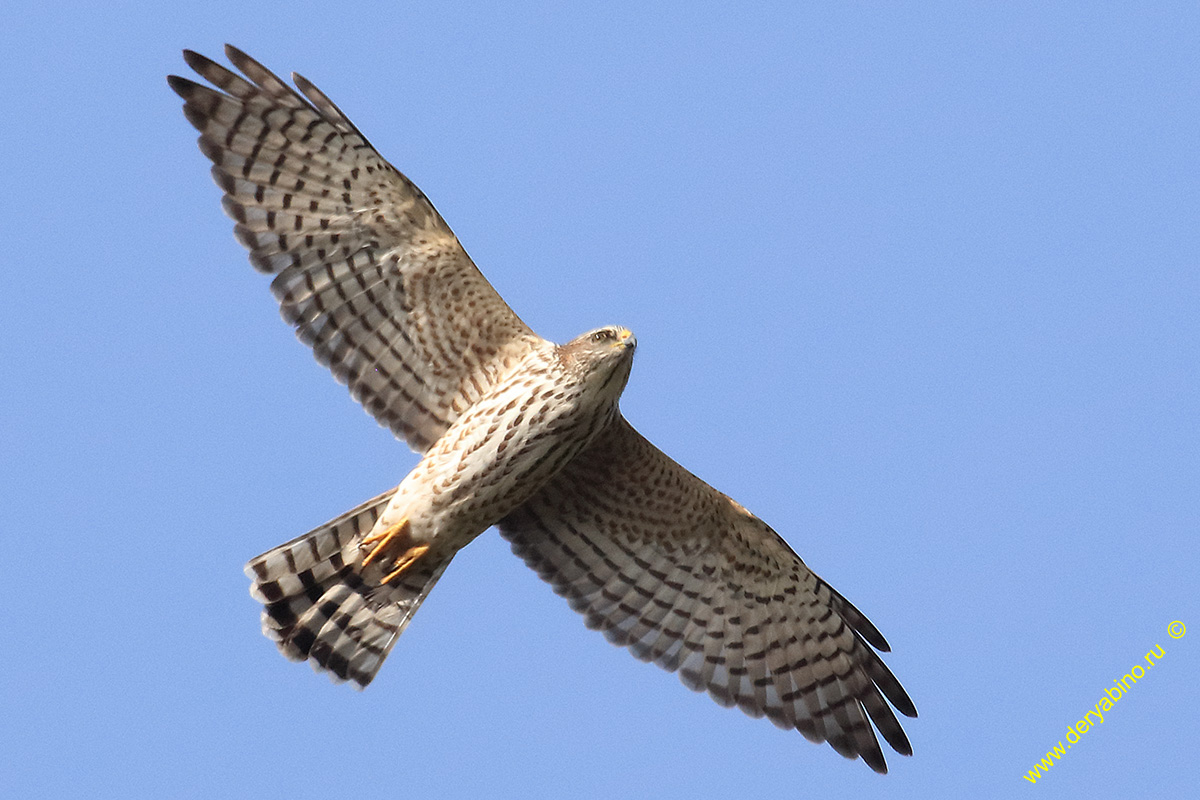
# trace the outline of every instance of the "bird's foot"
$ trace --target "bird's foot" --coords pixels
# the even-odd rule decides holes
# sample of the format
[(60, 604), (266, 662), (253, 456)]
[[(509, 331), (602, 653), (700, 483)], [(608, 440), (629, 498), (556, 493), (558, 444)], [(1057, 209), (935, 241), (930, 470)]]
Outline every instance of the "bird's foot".
[(406, 517), (398, 523), (368, 536), (360, 543), (360, 547), (375, 546), (362, 562), (364, 568), (382, 554), (391, 557), (391, 570), (381, 579), (381, 584), (386, 584), (400, 575), (429, 550), (429, 544), (413, 545), (409, 536), (409, 522)]

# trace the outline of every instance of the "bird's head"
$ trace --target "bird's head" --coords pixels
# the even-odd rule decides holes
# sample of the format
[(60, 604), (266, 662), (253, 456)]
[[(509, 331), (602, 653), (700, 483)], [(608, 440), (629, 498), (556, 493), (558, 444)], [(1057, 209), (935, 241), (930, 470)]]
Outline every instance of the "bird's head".
[(608, 390), (620, 394), (628, 378), (636, 345), (636, 339), (629, 329), (619, 326), (606, 326), (582, 334), (559, 348), (560, 360), (587, 382), (597, 382)]

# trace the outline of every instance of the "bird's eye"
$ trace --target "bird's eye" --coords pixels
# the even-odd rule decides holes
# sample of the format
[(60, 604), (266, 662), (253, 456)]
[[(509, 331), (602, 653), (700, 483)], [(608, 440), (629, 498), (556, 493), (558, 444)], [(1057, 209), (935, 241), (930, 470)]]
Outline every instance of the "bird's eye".
[(592, 334), (591, 339), (594, 343), (599, 343), (612, 340), (616, 337), (613, 331), (607, 329), (596, 332)]

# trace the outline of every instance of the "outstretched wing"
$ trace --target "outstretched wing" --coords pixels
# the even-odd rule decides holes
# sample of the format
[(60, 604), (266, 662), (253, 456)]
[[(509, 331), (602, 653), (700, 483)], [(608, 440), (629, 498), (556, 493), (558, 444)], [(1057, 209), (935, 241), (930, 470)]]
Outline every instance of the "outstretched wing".
[(610, 641), (629, 648), (636, 657), (680, 673), (681, 681), (694, 690), (706, 690), (718, 703), (802, 732), (812, 742), (828, 741), (844, 757), (860, 757), (877, 772), (886, 772), (886, 764), (868, 717), (897, 753), (912, 754), (910, 743), (884, 698), (908, 717), (917, 715), (911, 700), (873, 649), (890, 649), (878, 631), (854, 606), (814, 574), (768, 525), (664, 455), (618, 415), (610, 427), (533, 498), (499, 524), (501, 532), (512, 543), (513, 549), (583, 615), (588, 626), (603, 631)]
[(374, 418), (422, 452), (502, 374), (542, 341), (522, 322), (476, 268), (448, 226), (419, 189), (380, 156), (358, 130), (328, 98), (304, 78), (293, 75), (299, 93), (242, 52), (228, 45), (225, 53), (245, 78), (194, 52), (184, 51), (184, 60), (216, 89), (173, 75), (167, 81), (184, 100), (184, 115), (200, 132), (199, 147), (213, 163), (212, 175), (224, 192), (223, 207), (236, 222), (235, 235), (250, 251), (250, 261), (258, 270), (277, 275), (271, 286), (287, 321)]

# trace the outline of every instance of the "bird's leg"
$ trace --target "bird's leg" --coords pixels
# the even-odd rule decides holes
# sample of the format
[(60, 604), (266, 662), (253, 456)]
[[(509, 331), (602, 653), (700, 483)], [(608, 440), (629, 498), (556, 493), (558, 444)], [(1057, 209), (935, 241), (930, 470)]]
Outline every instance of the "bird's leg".
[(365, 537), (359, 547), (364, 547), (378, 543), (376, 547), (370, 552), (363, 561), (362, 566), (366, 566), (391, 544), (394, 539), (407, 533), (409, 526), (408, 518), (404, 518), (398, 523), (378, 532)]
[(412, 545), (409, 540), (408, 533), (410, 526), (406, 517), (398, 523), (364, 538), (359, 546), (364, 547), (374, 544), (375, 546), (362, 562), (364, 568), (385, 550), (399, 550), (398, 555), (392, 561), (392, 569), (380, 582), (386, 584), (401, 574), (429, 549), (429, 545)]

